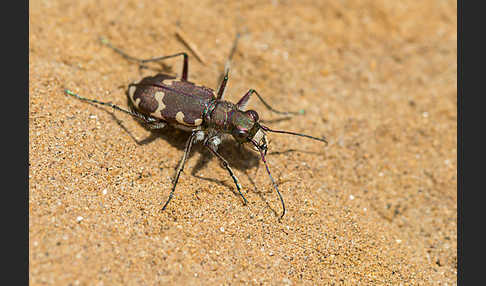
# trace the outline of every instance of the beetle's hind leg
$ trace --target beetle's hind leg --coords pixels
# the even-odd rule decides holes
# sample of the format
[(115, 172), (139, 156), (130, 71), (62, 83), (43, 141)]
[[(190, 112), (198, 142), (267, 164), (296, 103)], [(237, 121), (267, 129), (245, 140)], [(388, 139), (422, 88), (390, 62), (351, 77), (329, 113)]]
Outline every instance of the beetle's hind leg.
[(65, 93), (72, 96), (84, 101), (96, 104), (108, 106), (113, 108), (116, 110), (121, 111), (132, 116), (141, 123), (148, 128), (153, 130), (156, 129), (160, 129), (164, 128), (167, 124), (166, 122), (160, 120), (153, 117), (147, 116), (141, 113), (136, 110), (131, 106), (129, 111), (120, 107), (109, 102), (103, 102), (93, 99), (89, 99), (78, 95), (68, 89), (65, 89)]
[(93, 99), (82, 97), (68, 89), (65, 89), (65, 93), (79, 99), (80, 100), (96, 104), (103, 105), (111, 107), (116, 110), (123, 112), (130, 115), (143, 122), (148, 124), (153, 123), (148, 117), (138, 112), (131, 110), (127, 110), (120, 107), (110, 102), (103, 102)]
[(183, 52), (178, 53), (170, 55), (152, 58), (146, 59), (140, 59), (129, 55), (123, 51), (118, 48), (113, 46), (106, 38), (102, 37), (100, 37), (100, 39), (101, 43), (109, 47), (122, 56), (127, 60), (136, 62), (142, 67), (144, 67), (144, 63), (152, 62), (156, 62), (171, 58), (173, 58), (179, 56), (183, 56), (183, 67), (182, 71), (181, 80), (186, 81), (188, 80), (188, 57), (187, 53)]

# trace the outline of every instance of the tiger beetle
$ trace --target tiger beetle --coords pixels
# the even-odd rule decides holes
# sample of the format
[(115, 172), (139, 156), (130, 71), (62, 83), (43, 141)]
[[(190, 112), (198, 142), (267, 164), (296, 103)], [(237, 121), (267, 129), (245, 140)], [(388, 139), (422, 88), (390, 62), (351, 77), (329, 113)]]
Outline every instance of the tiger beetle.
[[(266, 132), (280, 133), (300, 136), (327, 143), (326, 138), (319, 138), (289, 131), (275, 130), (263, 125), (257, 112), (253, 110), (247, 110), (247, 106), (252, 95), (256, 95), (268, 110), (276, 114), (289, 115), (303, 114), (300, 112), (284, 112), (275, 110), (253, 89), (248, 90), (236, 104), (223, 100), (225, 88), (228, 80), (229, 67), (225, 69), (224, 76), (216, 93), (210, 88), (194, 84), (188, 80), (188, 54), (182, 52), (171, 55), (147, 59), (139, 59), (131, 56), (113, 46), (102, 37), (101, 42), (111, 48), (129, 61), (137, 62), (142, 68), (144, 63), (160, 61), (181, 56), (183, 60), (182, 74), (180, 79), (167, 74), (161, 73), (143, 78), (140, 82), (129, 84), (128, 89), (128, 97), (133, 105), (127, 110), (110, 103), (82, 97), (67, 89), (65, 93), (81, 100), (97, 104), (108, 106), (132, 116), (143, 123), (148, 129), (161, 129), (168, 125), (191, 133), (186, 142), (183, 156), (178, 166), (170, 194), (161, 210), (165, 210), (172, 198), (193, 143), (199, 142), (218, 158), (233, 180), (245, 206), (247, 201), (241, 190), (242, 188), (237, 178), (225, 158), (218, 153), (218, 148), (225, 134), (230, 134), (240, 144), (249, 143), (259, 153), (264, 164), (269, 177), (279, 197), (283, 210), (279, 220), (285, 215), (285, 204), (277, 185), (270, 172), (265, 156), (268, 150)], [(236, 40), (231, 55), (236, 47)]]

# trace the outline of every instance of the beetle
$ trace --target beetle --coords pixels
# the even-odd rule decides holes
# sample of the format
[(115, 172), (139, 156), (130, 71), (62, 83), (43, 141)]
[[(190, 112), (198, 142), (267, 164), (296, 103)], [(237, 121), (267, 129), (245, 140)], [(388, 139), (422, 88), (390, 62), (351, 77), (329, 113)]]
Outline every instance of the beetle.
[[(275, 130), (263, 125), (256, 110), (247, 110), (247, 106), (252, 95), (256, 95), (266, 108), (275, 113), (287, 115), (302, 114), (298, 112), (282, 112), (274, 109), (253, 89), (248, 90), (239, 100), (236, 104), (223, 99), (228, 78), (229, 68), (225, 69), (224, 76), (216, 93), (213, 89), (188, 81), (188, 56), (185, 52), (159, 57), (147, 59), (139, 59), (131, 56), (113, 46), (105, 38), (100, 41), (125, 58), (138, 63), (142, 68), (144, 63), (162, 61), (170, 58), (183, 57), (182, 73), (180, 79), (164, 73), (160, 73), (143, 78), (140, 82), (128, 84), (128, 96), (133, 106), (129, 111), (109, 102), (104, 102), (79, 96), (67, 88), (65, 93), (81, 100), (110, 107), (135, 117), (150, 129), (160, 129), (168, 125), (191, 133), (186, 142), (183, 156), (178, 166), (171, 190), (162, 210), (166, 209), (174, 194), (180, 175), (183, 170), (187, 158), (194, 143), (199, 142), (218, 158), (231, 177), (245, 205), (247, 201), (242, 192), (242, 187), (226, 159), (218, 153), (218, 147), (226, 135), (230, 135), (240, 144), (250, 144), (259, 153), (271, 181), (279, 197), (282, 207), (282, 213), (279, 220), (286, 214), (285, 203), (276, 183), (272, 176), (265, 156), (268, 150), (268, 143), (266, 137), (266, 132), (281, 133), (304, 137), (327, 143), (327, 139), (289, 131)], [(236, 46), (236, 40), (233, 52)]]

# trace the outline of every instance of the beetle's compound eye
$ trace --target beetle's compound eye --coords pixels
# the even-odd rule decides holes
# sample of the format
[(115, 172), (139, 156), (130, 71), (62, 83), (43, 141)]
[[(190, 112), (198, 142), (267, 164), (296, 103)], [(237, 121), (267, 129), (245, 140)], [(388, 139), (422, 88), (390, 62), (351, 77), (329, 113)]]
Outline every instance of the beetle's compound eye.
[(236, 140), (241, 142), (246, 140), (248, 136), (248, 131), (246, 130), (239, 129), (235, 129), (232, 133)]
[(245, 112), (256, 122), (259, 120), (259, 116), (257, 112), (253, 110), (249, 110)]

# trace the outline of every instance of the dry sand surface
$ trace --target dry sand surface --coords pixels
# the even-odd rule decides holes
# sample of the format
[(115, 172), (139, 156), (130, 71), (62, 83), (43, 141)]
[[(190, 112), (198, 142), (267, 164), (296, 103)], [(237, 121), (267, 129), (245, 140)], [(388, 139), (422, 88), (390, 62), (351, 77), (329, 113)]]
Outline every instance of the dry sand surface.
[[(31, 285), (431, 285), (454, 285), (457, 273), (457, 148), (457, 54), (456, 1), (149, 1), (30, 1), (29, 44), (29, 277)], [(249, 205), (244, 206), (229, 175), (214, 156), (200, 146), (193, 148), (172, 201), (163, 213), (160, 206), (168, 198), (175, 169), (182, 156), (188, 134), (170, 128), (152, 132), (127, 115), (80, 101), (63, 93), (67, 87), (81, 95), (127, 107), (127, 84), (162, 70), (180, 75), (182, 61), (175, 58), (143, 70), (99, 42), (102, 35), (131, 55), (146, 58), (184, 51), (189, 53), (189, 80), (215, 89), (237, 32), (242, 33), (233, 61), (225, 99), (235, 102), (250, 88), (254, 88), (278, 110), (305, 110), (305, 115), (282, 120), (255, 98), (250, 104), (274, 128), (327, 137), (330, 145), (297, 137), (269, 133), (270, 149), (266, 159), (287, 205), (287, 215), (279, 222), (282, 207), (258, 154), (231, 141), (225, 141), (220, 148), (240, 180)], [(204, 60), (200, 61), (174, 34), (180, 29)]]

